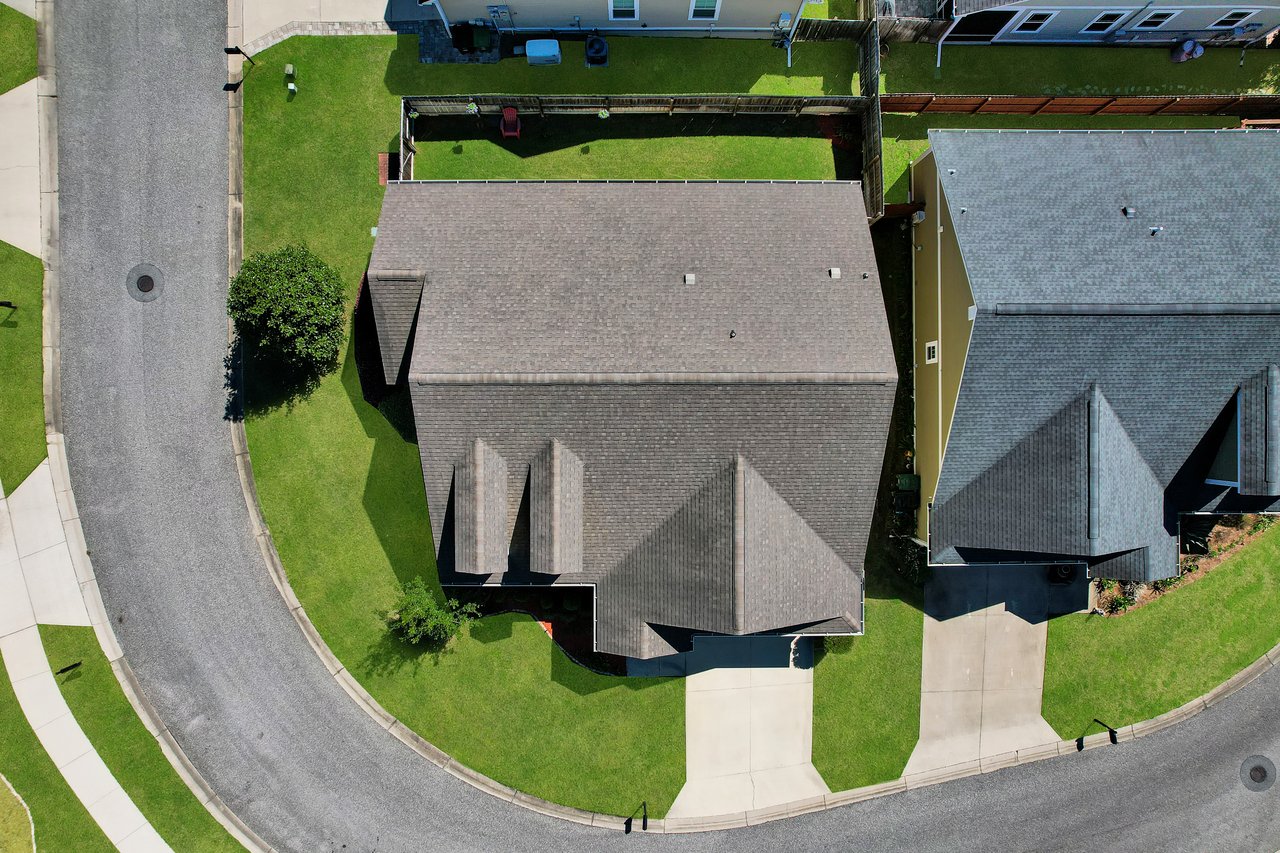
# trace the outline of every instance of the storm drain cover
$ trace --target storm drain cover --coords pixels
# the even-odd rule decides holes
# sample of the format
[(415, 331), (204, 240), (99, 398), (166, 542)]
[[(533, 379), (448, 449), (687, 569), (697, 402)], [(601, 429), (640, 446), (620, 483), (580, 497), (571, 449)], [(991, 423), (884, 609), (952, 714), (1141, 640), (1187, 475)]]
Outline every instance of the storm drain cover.
[(1274, 783), (1276, 779), (1276, 768), (1272, 761), (1262, 755), (1255, 755), (1246, 759), (1241, 766), (1241, 778), (1244, 785), (1250, 790), (1260, 792), (1269, 789)]
[(160, 296), (163, 289), (164, 279), (160, 270), (151, 264), (143, 263), (134, 267), (127, 276), (127, 288), (130, 295), (136, 300), (143, 302), (153, 301)]

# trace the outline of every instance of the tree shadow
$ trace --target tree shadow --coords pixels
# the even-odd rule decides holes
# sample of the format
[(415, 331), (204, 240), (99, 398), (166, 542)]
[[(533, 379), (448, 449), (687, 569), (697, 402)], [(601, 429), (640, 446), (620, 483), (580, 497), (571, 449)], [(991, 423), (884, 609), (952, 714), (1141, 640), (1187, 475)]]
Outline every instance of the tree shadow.
[(326, 365), (299, 365), (285, 363), (265, 353), (250, 343), (245, 342), (237, 335), (224, 358), (224, 387), (226, 394), (224, 418), (228, 420), (241, 420), (247, 416), (260, 416), (282, 408), (289, 410), (310, 398), (319, 386), (323, 378), (338, 367), (337, 363)]

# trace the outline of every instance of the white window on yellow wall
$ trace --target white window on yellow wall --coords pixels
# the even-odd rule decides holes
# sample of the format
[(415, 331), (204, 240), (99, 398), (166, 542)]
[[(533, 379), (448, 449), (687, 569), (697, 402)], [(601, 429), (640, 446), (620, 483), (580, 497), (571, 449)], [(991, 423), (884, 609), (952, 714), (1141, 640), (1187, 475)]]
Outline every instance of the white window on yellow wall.
[(938, 341), (932, 341), (925, 344), (925, 358), (926, 364), (934, 364), (938, 362), (939, 353), (938, 350), (939, 345)]
[(717, 20), (719, 16), (721, 0), (691, 0), (689, 15), (689, 20), (693, 21), (698, 20), (713, 21)]
[(608, 0), (609, 4), (609, 16), (610, 20), (636, 20), (638, 17), (638, 0)]

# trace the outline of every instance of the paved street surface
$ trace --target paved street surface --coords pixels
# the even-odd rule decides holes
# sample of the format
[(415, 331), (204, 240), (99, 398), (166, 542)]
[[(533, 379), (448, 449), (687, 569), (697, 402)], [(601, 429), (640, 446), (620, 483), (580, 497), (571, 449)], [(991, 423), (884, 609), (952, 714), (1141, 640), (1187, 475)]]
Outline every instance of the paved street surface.
[(673, 817), (711, 816), (768, 807), (830, 792), (811, 762), (813, 679), (811, 644), (807, 639), (798, 644), (793, 663), (789, 637), (699, 637), (685, 659), (688, 672), (686, 679), (686, 782), (668, 814)]
[(1048, 586), (1042, 567), (1000, 566), (970, 566), (961, 568), (936, 568), (926, 589), (922, 671), (921, 736), (903, 775), (909, 775), (1062, 740), (1040, 716), (1047, 633)]
[[(961, 850), (1048, 849), (1275, 851), (1280, 841), (1280, 794), (1249, 792), (1239, 780), (1240, 761), (1255, 752), (1280, 757), (1280, 673), (1269, 671), (1258, 683), (1175, 729), (1150, 738), (750, 829), (682, 837), (622, 835), (537, 815), (474, 790), (411, 752), (355, 706), (316, 658), (275, 589), (254, 543), (224, 420), (227, 140), (224, 54), (225, 10), (221, 4), (105, 1), (56, 3), (64, 431), (80, 515), (109, 613), (143, 688), (193, 762), (226, 804), (275, 848), (295, 851), (524, 850)], [(164, 270), (164, 290), (154, 302), (137, 302), (126, 293), (126, 273), (143, 260)], [(572, 725), (572, 720), (512, 720), (517, 725)]]

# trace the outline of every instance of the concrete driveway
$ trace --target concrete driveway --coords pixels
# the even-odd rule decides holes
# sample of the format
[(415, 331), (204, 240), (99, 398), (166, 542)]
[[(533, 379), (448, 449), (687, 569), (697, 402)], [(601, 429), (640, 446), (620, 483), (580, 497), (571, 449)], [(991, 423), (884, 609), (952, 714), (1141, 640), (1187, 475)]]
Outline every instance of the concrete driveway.
[(1062, 740), (1040, 716), (1050, 591), (1043, 566), (992, 566), (937, 567), (926, 588), (921, 707), (921, 736), (903, 774), (910, 775)]
[(813, 663), (809, 640), (799, 641), (793, 661), (789, 637), (697, 637), (692, 651), (686, 655), (686, 782), (667, 815), (674, 817), (706, 816), (746, 811), (828, 793), (829, 789), (811, 763), (812, 731)]

